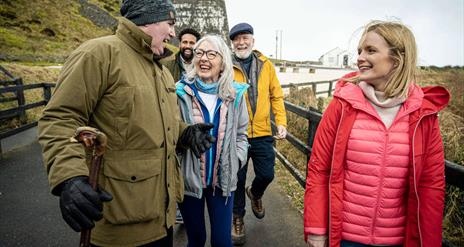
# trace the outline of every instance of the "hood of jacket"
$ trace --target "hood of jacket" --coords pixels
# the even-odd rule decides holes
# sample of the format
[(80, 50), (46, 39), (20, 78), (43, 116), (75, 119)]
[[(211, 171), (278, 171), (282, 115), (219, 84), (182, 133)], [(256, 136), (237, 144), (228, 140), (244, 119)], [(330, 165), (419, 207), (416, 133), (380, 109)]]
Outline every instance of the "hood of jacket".
[(257, 50), (253, 50), (253, 54), (254, 52), (260, 60), (264, 62), (268, 61), (269, 59), (265, 56), (259, 51)]
[[(429, 86), (422, 88), (413, 82), (409, 87), (408, 99), (404, 103), (405, 109), (416, 108), (420, 108), (420, 114), (424, 113), (437, 112), (446, 107), (450, 99), (450, 95), (446, 89), (440, 86)], [(367, 104), (369, 104), (360, 88), (353, 83), (343, 80), (356, 76), (359, 72), (351, 72), (340, 79), (337, 83), (335, 89), (334, 96), (344, 100), (350, 104), (355, 108), (360, 109), (368, 109)]]

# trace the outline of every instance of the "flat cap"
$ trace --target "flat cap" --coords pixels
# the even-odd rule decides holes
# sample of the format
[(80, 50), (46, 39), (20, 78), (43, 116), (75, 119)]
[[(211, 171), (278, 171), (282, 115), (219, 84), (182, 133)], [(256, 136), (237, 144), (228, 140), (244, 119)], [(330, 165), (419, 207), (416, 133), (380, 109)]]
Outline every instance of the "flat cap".
[(244, 33), (253, 34), (253, 28), (250, 24), (246, 23), (239, 23), (232, 27), (232, 28), (229, 33), (229, 37), (232, 41), (234, 39), (236, 35)]

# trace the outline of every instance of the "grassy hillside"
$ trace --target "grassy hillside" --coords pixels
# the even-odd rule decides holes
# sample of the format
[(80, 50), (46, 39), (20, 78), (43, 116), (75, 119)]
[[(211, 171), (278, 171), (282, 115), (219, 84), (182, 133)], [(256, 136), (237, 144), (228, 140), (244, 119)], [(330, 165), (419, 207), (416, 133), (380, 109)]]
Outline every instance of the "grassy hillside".
[(22, 0), (2, 0), (0, 3), (0, 60), (7, 60), (32, 61), (39, 61), (62, 62), (69, 52), (73, 50), (84, 41), (96, 37), (106, 35), (112, 33), (112, 29), (99, 27), (79, 12), (83, 5), (94, 4), (112, 15), (116, 16), (119, 9), (119, 0), (82, 1), (84, 0), (36, 0), (32, 1)]

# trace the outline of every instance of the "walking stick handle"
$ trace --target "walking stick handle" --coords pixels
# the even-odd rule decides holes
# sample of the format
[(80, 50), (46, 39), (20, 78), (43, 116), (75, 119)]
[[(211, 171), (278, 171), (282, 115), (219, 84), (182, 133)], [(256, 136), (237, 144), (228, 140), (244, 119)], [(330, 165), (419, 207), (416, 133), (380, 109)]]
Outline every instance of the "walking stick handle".
[[(92, 152), (92, 156), (91, 163), (89, 171), (89, 183), (93, 190), (97, 190), (98, 186), (98, 177), (101, 165), (101, 160), (106, 148), (107, 143), (107, 139), (106, 135), (102, 132), (95, 128), (86, 126), (77, 128), (74, 136), (70, 138), (70, 142), (78, 142), (83, 144), (86, 149), (90, 149)], [(79, 247), (89, 247), (90, 243), (91, 229), (85, 229), (81, 231), (80, 243)]]

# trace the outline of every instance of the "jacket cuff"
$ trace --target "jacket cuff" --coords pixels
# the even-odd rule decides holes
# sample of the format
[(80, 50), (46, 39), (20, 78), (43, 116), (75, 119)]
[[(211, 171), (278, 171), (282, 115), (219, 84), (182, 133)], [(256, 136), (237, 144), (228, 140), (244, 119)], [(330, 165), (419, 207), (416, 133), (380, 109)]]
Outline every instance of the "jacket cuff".
[(305, 227), (304, 230), (304, 238), (305, 242), (307, 242), (308, 236), (311, 235), (327, 235), (327, 228), (323, 228), (309, 227)]
[(326, 235), (327, 233), (327, 228), (323, 227), (320, 228), (316, 227), (305, 227), (304, 229), (305, 235), (311, 234), (318, 235)]

